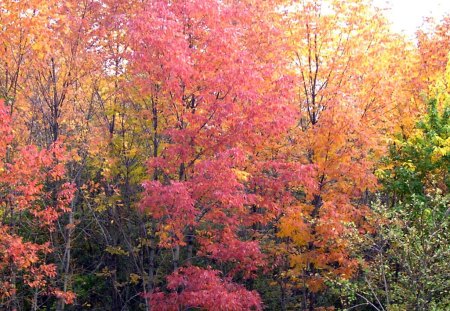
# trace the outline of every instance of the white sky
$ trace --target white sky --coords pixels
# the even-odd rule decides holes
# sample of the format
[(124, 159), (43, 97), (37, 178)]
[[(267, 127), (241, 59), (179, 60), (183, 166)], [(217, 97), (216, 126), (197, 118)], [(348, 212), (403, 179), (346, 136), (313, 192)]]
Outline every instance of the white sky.
[(392, 8), (386, 11), (386, 15), (393, 24), (392, 26), (395, 31), (402, 32), (409, 37), (413, 38), (417, 27), (421, 26), (423, 21), (423, 17), (432, 16), (438, 21), (445, 15), (450, 13), (450, 0), (374, 0), (375, 5), (382, 8)]

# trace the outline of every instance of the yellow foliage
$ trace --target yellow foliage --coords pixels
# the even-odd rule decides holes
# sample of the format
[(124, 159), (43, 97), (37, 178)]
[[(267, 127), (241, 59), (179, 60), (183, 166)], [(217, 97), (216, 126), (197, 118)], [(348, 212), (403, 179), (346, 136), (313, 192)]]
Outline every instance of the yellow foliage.
[(129, 277), (130, 277), (130, 283), (134, 285), (138, 284), (140, 279), (142, 278), (138, 275), (133, 273), (131, 273)]
[(239, 181), (243, 182), (247, 181), (250, 175), (250, 173), (237, 169), (233, 169), (233, 173), (234, 172), (236, 176)]
[(129, 255), (127, 251), (123, 250), (120, 246), (113, 247), (115, 246), (107, 246), (105, 250), (109, 253), (115, 255), (127, 256)]

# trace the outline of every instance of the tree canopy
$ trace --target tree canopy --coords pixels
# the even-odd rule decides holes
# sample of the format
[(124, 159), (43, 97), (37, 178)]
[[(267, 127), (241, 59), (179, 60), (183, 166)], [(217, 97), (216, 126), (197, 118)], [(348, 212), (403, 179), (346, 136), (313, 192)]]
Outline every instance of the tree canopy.
[(369, 0), (189, 0), (47, 0), (5, 0), (0, 2), (0, 309), (13, 310), (443, 310), (450, 308), (448, 230), (450, 173), (449, 16), (436, 23), (430, 19), (417, 33), (416, 43), (392, 31), (382, 11)]

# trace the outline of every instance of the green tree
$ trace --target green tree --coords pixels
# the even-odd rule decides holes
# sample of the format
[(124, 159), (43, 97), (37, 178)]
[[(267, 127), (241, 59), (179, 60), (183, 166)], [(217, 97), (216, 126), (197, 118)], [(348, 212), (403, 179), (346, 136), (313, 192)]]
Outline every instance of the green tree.
[(450, 306), (450, 265), (448, 261), (450, 250), (448, 243), (450, 236), (449, 226), (450, 202), (449, 188), (450, 184), (449, 174), (450, 166), (450, 125), (449, 121), (450, 109), (447, 96), (440, 96), (429, 101), (427, 114), (419, 121), (409, 137), (399, 136), (391, 144), (388, 156), (382, 160), (383, 167), (378, 170), (377, 174), (384, 188), (379, 200), (373, 205), (376, 234), (367, 234), (366, 247), (364, 254), (371, 261), (361, 274), (364, 285), (355, 292), (355, 296), (362, 300), (359, 304), (380, 310), (447, 310)]

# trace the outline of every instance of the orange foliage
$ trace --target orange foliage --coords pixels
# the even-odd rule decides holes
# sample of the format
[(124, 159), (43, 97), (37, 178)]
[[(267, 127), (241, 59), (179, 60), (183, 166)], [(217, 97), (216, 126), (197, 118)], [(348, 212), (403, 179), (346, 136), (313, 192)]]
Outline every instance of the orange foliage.
[[(398, 36), (391, 33), (382, 15), (365, 0), (343, 1), (316, 1), (288, 2), (286, 13), (286, 35), (289, 41), (289, 56), (293, 60), (290, 69), (296, 85), (296, 103), (299, 110), (298, 127), (292, 130), (290, 137), (294, 143), (284, 149), (284, 153), (316, 168), (315, 187), (304, 189), (306, 195), (301, 204), (286, 211), (286, 215), (281, 219), (279, 237), (288, 238), (296, 245), (296, 249), (291, 251), (291, 264), (298, 275), (306, 278), (308, 288), (313, 294), (324, 287), (316, 275), (350, 278), (358, 267), (358, 261), (352, 257), (349, 236), (358, 232), (357, 228), (365, 228), (364, 216), (368, 211), (364, 198), (367, 192), (375, 190), (378, 182), (373, 174), (375, 162), (382, 155), (386, 132), (408, 125), (415, 110), (409, 111), (418, 94), (409, 89), (414, 77), (415, 56), (411, 47)], [(405, 81), (406, 74), (413, 75), (410, 81)], [(312, 295), (309, 302), (315, 303)]]

